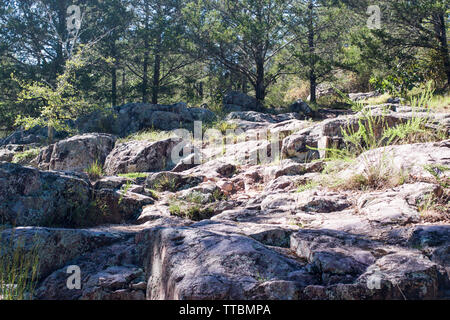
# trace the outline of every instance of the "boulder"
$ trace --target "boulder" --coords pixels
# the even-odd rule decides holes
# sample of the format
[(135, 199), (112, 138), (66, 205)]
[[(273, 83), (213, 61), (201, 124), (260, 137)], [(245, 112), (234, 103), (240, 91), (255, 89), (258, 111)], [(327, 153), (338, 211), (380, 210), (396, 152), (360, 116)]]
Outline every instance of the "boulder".
[[(23, 129), (19, 129), (4, 139), (0, 140), (0, 146), (10, 145), (13, 144), (17, 145), (38, 144), (42, 144), (47, 142), (48, 138), (48, 128), (39, 126), (36, 126), (28, 130)], [(58, 131), (54, 133), (54, 139), (57, 140), (63, 139), (67, 137), (69, 133), (62, 131)]]
[(83, 172), (96, 161), (100, 166), (104, 163), (106, 158), (114, 147), (116, 141), (116, 137), (107, 134), (91, 133), (72, 137), (61, 141), (42, 150), (37, 159), (38, 166), (42, 170), (73, 171)]
[[(108, 232), (85, 230), (79, 230), (57, 229), (45, 228), (28, 227), (22, 228), (8, 229), (0, 232), (0, 250), (3, 254), (7, 254), (18, 248), (26, 252), (39, 252), (39, 272), (38, 279), (48, 276), (52, 272), (64, 266), (72, 260), (90, 251), (122, 241), (126, 239), (125, 235), (115, 232)], [(66, 281), (60, 284), (65, 286)]]
[(235, 91), (231, 91), (225, 95), (224, 100), (223, 98), (224, 110), (225, 112), (242, 111), (260, 111), (263, 107), (261, 103), (258, 100), (243, 93)]
[(139, 236), (139, 241), (146, 243), (147, 250), (145, 254), (147, 263), (145, 267), (149, 276), (147, 288), (147, 300), (216, 300), (299, 299), (301, 291), (301, 287), (312, 280), (301, 264), (267, 248), (255, 240), (236, 234), (224, 234), (187, 227), (185, 228), (158, 228), (143, 232)]
[(8, 163), (0, 164), (0, 219), (11, 224), (19, 226), (71, 226), (82, 225), (89, 214), (88, 209), (91, 202), (91, 187), (88, 180), (74, 175), (70, 173), (58, 172), (48, 172), (40, 171), (36, 169)]
[(361, 93), (351, 93), (349, 94), (349, 98), (353, 101), (357, 102), (360, 101), (375, 97), (377, 97), (381, 95), (382, 94), (376, 91), (371, 91), (373, 92)]
[(134, 141), (121, 144), (116, 147), (108, 156), (105, 162), (105, 174), (112, 175), (141, 172), (154, 172), (172, 168), (176, 165), (172, 161), (172, 149), (183, 141), (178, 138), (171, 138), (155, 142), (143, 141)]
[(135, 193), (126, 189), (124, 186), (121, 190), (105, 189), (95, 190), (94, 195), (94, 199), (99, 215), (97, 220), (97, 224), (116, 224), (135, 223), (142, 212), (143, 207), (153, 204), (154, 202), (153, 198), (142, 194)]
[(274, 115), (270, 114), (257, 112), (253, 111), (248, 111), (244, 112), (231, 112), (226, 118), (227, 121), (236, 120), (242, 120), (250, 122), (254, 122), (274, 124), (296, 119), (296, 115), (291, 113)]
[(301, 99), (299, 99), (289, 107), (289, 111), (292, 112), (298, 113), (302, 115), (307, 118), (310, 118), (314, 116), (314, 111), (310, 108), (308, 104)]

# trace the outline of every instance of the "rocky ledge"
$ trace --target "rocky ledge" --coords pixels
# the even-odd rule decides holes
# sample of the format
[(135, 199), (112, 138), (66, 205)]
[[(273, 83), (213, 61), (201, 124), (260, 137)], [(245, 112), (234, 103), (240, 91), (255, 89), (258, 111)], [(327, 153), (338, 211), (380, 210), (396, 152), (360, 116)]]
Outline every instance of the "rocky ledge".
[[(45, 148), (32, 162), (35, 168), (4, 162), (0, 163), (0, 217), (6, 228), (1, 233), (2, 255), (20, 245), (27, 252), (39, 247), (39, 272), (35, 299), (133, 300), (156, 299), (299, 299), (313, 300), (334, 299), (450, 299), (450, 250), (449, 171), (450, 165), (449, 114), (423, 114), (432, 128), (440, 128), (442, 139), (433, 142), (396, 145), (365, 152), (353, 161), (331, 165), (324, 159), (330, 146), (345, 147), (341, 128), (361, 125), (360, 115), (346, 115), (320, 122), (303, 121), (298, 115), (269, 115), (241, 109), (228, 116), (228, 121), (245, 132), (245, 140), (235, 139), (225, 149), (205, 140), (196, 147), (202, 150), (175, 163), (170, 162), (170, 156), (179, 141), (175, 138), (154, 142), (140, 141), (117, 143), (115, 136), (100, 134), (76, 136)], [(413, 117), (409, 108), (383, 106), (383, 115), (373, 108), (374, 116), (383, 116), (384, 124), (392, 127)], [(91, 180), (83, 171), (94, 159), (100, 161), (109, 176)], [(67, 289), (68, 266), (78, 266), (81, 271), (81, 289)], [(15, 148), (10, 146), (3, 149), (3, 160), (11, 161)], [(132, 115), (139, 106), (129, 106), (117, 112)], [(267, 129), (276, 140), (260, 139)], [(235, 106), (240, 100), (229, 98), (228, 105)], [(263, 153), (272, 160), (260, 161)], [(149, 119), (161, 111), (153, 110)], [(252, 100), (240, 103), (250, 105)]]

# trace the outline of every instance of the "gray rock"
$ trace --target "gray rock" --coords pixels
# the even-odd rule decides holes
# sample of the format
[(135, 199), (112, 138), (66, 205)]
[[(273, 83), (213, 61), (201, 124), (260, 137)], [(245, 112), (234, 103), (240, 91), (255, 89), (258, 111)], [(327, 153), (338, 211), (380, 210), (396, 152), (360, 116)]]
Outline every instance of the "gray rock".
[(75, 136), (61, 141), (43, 150), (38, 156), (37, 161), (39, 168), (43, 170), (76, 171), (82, 172), (97, 161), (101, 166), (105, 161), (105, 159), (114, 147), (116, 141), (116, 137), (110, 135), (94, 133)]
[(88, 208), (91, 202), (91, 187), (88, 180), (72, 175), (69, 173), (45, 172), (35, 169), (12, 164), (0, 164), (0, 218), (7, 222), (19, 226), (70, 226), (83, 225), (83, 220), (89, 216)]
[(155, 142), (143, 141), (133, 141), (118, 145), (108, 156), (105, 162), (105, 174), (112, 175), (141, 172), (155, 172), (167, 169), (173, 168), (175, 164), (172, 161), (172, 155), (171, 155), (173, 148), (182, 142), (182, 140), (178, 138), (172, 138)]
[(261, 103), (256, 99), (245, 94), (240, 92), (232, 91), (225, 95), (224, 100), (223, 98), (224, 109), (226, 112), (241, 111), (261, 111), (262, 107)]
[(314, 111), (310, 108), (308, 104), (301, 99), (299, 99), (289, 107), (289, 111), (292, 112), (298, 113), (308, 118), (310, 118), (314, 116)]
[[(147, 290), (147, 299), (153, 300), (170, 299), (189, 300), (270, 299), (282, 298), (287, 299), (299, 299), (302, 285), (301, 281), (291, 281), (290, 276), (303, 269), (301, 264), (265, 247), (254, 240), (238, 235), (223, 235), (191, 228), (166, 228), (147, 231), (141, 236), (147, 243), (147, 263), (146, 268), (149, 275)], [(290, 289), (282, 293), (286, 288)]]

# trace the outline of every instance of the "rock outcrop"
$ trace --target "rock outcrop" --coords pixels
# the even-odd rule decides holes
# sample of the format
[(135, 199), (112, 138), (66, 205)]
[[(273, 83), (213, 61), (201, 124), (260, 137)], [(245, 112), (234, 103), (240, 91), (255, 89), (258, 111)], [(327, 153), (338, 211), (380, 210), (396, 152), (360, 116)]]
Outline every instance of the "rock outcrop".
[[(328, 147), (345, 148), (342, 128), (357, 128), (365, 123), (360, 114), (344, 115), (319, 122), (299, 120), (298, 114), (265, 114), (248, 110), (255, 107), (255, 100), (237, 95), (226, 101), (240, 104), (240, 111), (231, 113), (226, 120), (245, 132), (229, 136), (231, 142), (225, 146), (208, 139), (187, 142), (177, 138), (155, 141), (131, 141), (114, 146), (115, 137), (101, 134), (84, 135), (61, 141), (40, 153), (39, 163), (47, 169), (71, 171), (45, 171), (8, 163), (0, 163), (0, 222), (4, 224), (0, 233), (0, 254), (12, 254), (18, 246), (29, 253), (36, 246), (44, 245), (38, 250), (40, 271), (35, 294), (36, 299), (101, 300), (221, 299), (226, 300), (403, 300), (450, 299), (450, 226), (449, 193), (450, 143), (442, 130), (434, 139), (439, 142), (394, 145), (364, 152), (352, 161), (328, 161), (326, 151)], [(188, 124), (209, 115), (205, 110), (185, 110), (183, 105), (165, 106), (134, 104), (115, 109), (130, 132), (135, 132), (165, 118), (167, 129), (181, 119)], [(380, 121), (374, 128), (374, 134), (379, 137), (384, 129), (405, 122), (418, 115), (429, 120), (427, 125), (430, 130), (449, 129), (449, 118), (447, 114), (428, 113), (402, 106), (389, 104), (365, 109)], [(104, 169), (109, 176), (90, 181), (87, 175), (79, 171), (94, 159), (105, 163)], [(70, 265), (82, 269), (81, 289), (69, 290), (66, 284)], [(195, 154), (184, 155), (184, 161), (173, 161), (172, 153), (182, 142), (195, 148)], [(2, 153), (7, 161), (17, 149), (9, 145)]]
[(171, 138), (164, 140), (155, 142), (141, 141), (136, 141), (120, 144), (109, 154), (105, 162), (105, 173), (111, 175), (118, 174), (142, 172), (154, 172), (172, 168), (177, 164), (172, 162), (172, 151), (174, 147), (180, 144), (182, 140), (178, 138)]
[(261, 103), (258, 100), (243, 93), (235, 91), (231, 91), (224, 96), (223, 103), (223, 108), (225, 112), (232, 112), (253, 111), (261, 111), (263, 107)]
[(5, 222), (18, 226), (71, 226), (81, 224), (91, 201), (91, 193), (90, 184), (88, 180), (80, 176), (76, 176), (70, 173), (65, 173), (45, 172), (35, 169), (7, 163), (5, 164), (0, 164), (0, 219)]
[(94, 133), (95, 134), (86, 134), (72, 137), (49, 146), (40, 153), (37, 159), (38, 167), (42, 170), (73, 171), (83, 172), (91, 166), (92, 164), (97, 163), (101, 166), (103, 166), (107, 156), (113, 149), (117, 138), (111, 135)]

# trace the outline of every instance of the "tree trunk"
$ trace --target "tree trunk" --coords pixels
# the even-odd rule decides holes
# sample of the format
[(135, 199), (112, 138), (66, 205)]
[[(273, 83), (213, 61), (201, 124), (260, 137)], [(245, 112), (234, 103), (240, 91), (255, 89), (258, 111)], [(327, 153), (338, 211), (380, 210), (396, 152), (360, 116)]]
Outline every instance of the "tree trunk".
[(126, 100), (126, 72), (124, 68), (122, 71), (122, 105), (124, 105)]
[(310, 73), (309, 77), (310, 85), (310, 102), (316, 103), (316, 95), (317, 79), (315, 69), (315, 46), (314, 35), (315, 37), (313, 20), (314, 10), (314, 6), (313, 1), (310, 1), (309, 6), (310, 21), (308, 27), (308, 37), (309, 55)]
[(67, 6), (66, 1), (57, 1), (57, 14), (58, 20), (56, 23), (55, 27), (59, 37), (60, 37), (56, 49), (56, 57), (54, 63), (54, 75), (55, 77), (63, 72), (65, 62), (64, 49), (63, 47), (64, 43), (67, 39)]
[(149, 54), (149, 46), (148, 41), (146, 41), (145, 46), (144, 58), (143, 65), (143, 72), (142, 91), (142, 101), (143, 103), (147, 103), (148, 101), (147, 97), (148, 79), (148, 74)]
[(439, 17), (439, 30), (440, 28), (439, 32), (440, 50), (442, 55), (444, 66), (447, 77), (447, 85), (450, 86), (450, 61), (448, 45), (447, 39), (446, 28), (446, 19), (444, 15), (445, 14), (440, 14)]
[[(115, 60), (114, 64), (111, 69), (111, 99), (112, 107), (116, 106), (117, 104), (117, 63)], [(112, 57), (116, 58), (116, 49), (115, 40), (113, 40), (112, 43), (111, 53)]]
[(148, 100), (147, 94), (148, 84), (148, 70), (150, 50), (149, 32), (149, 28), (150, 10), (149, 3), (150, 2), (146, 1), (145, 5), (145, 23), (144, 46), (144, 51), (143, 70), (142, 93), (142, 102), (147, 104)]
[(161, 54), (160, 50), (161, 46), (161, 34), (159, 34), (157, 40), (157, 42), (154, 54), (155, 59), (154, 64), (153, 84), (152, 89), (152, 103), (154, 104), (158, 104), (158, 99), (160, 87), (160, 77), (161, 71), (160, 73), (161, 63)]
[(117, 68), (115, 65), (112, 67), (111, 74), (112, 78), (111, 79), (111, 99), (112, 107), (116, 106), (117, 104)]
[(262, 106), (266, 95), (265, 79), (264, 60), (259, 58), (257, 62), (256, 60), (257, 73), (256, 84), (255, 83), (256, 98), (260, 103)]
[(54, 129), (50, 124), (48, 127), (48, 143), (51, 144), (53, 143), (54, 137)]

